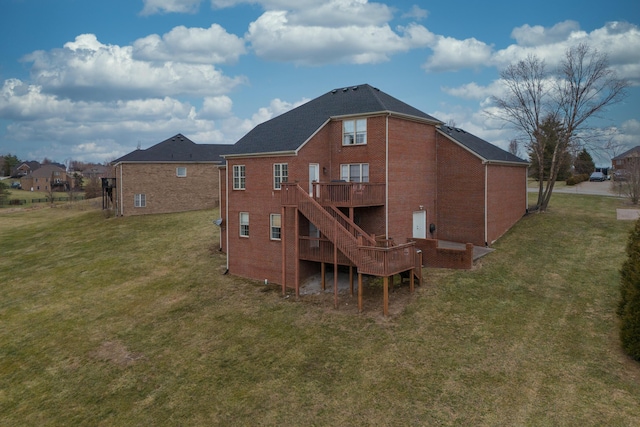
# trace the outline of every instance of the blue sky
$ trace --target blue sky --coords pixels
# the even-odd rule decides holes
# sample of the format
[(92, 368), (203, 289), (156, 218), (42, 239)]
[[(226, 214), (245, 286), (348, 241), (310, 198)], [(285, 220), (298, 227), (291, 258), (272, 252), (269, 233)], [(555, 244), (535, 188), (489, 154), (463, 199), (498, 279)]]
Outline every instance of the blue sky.
[(632, 84), (624, 101), (608, 109), (593, 125), (608, 129), (606, 135), (593, 141), (593, 156), (606, 162), (607, 152), (595, 152), (595, 146), (609, 139), (626, 148), (640, 144), (640, 5), (636, 1), (477, 1), (257, 0), (2, 0), (0, 7), (0, 154), (13, 153), (23, 160), (72, 160), (108, 162), (139, 147), (146, 148), (180, 132), (198, 143), (232, 144), (256, 125), (335, 88), (367, 83), (444, 121), (452, 120), (459, 126), (505, 149), (514, 133), (503, 124), (486, 116), (490, 95), (500, 95), (499, 70), (531, 53), (544, 58), (549, 68), (556, 66), (570, 45), (583, 41), (608, 54), (611, 66)]

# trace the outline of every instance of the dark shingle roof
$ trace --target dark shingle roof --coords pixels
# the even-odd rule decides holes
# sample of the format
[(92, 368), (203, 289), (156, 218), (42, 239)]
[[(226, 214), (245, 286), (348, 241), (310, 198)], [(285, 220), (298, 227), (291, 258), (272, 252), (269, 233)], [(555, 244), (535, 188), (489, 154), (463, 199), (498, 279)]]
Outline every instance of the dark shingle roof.
[(228, 151), (230, 145), (205, 144), (197, 144), (181, 134), (176, 135), (145, 150), (136, 150), (113, 161), (112, 164), (124, 162), (225, 162), (220, 155), (224, 152)]
[(636, 146), (613, 158), (612, 161), (618, 160), (622, 160), (628, 157), (630, 157), (640, 155), (640, 146)]
[(443, 134), (449, 137), (473, 152), (486, 161), (501, 162), (518, 163), (526, 166), (529, 162), (518, 157), (482, 139), (459, 128), (447, 126), (440, 126), (439, 131)]
[(230, 151), (224, 154), (245, 154), (283, 152), (291, 152), (297, 150), (304, 143), (326, 122), (333, 117), (381, 112), (389, 112), (413, 117), (437, 123), (442, 123), (437, 119), (367, 84), (345, 88), (335, 89), (296, 108), (257, 126), (237, 142)]

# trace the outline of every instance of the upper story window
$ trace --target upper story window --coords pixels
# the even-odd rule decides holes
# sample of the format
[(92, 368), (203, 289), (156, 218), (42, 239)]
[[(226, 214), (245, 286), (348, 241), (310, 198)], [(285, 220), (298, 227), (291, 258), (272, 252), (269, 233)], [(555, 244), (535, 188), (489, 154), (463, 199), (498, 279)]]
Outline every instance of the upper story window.
[(353, 120), (343, 120), (343, 145), (367, 144), (367, 119), (355, 119)]
[(341, 180), (349, 182), (369, 182), (369, 164), (365, 163), (359, 164), (341, 164)]
[(245, 165), (233, 165), (233, 190), (241, 190), (245, 189)]
[(187, 175), (187, 168), (185, 167), (177, 167), (176, 170), (176, 176), (179, 177), (186, 177)]
[(281, 182), (287, 182), (288, 178), (288, 166), (285, 162), (281, 164), (274, 164), (273, 170), (274, 184), (274, 189), (281, 189)]

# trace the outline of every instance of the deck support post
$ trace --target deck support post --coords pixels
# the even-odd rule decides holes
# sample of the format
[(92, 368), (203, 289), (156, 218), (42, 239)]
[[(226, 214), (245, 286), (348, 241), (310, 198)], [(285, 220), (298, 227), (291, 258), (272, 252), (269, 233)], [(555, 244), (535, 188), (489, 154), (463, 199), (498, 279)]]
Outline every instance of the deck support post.
[(322, 291), (325, 291), (326, 287), (326, 264), (325, 262), (321, 262), (321, 287)]
[[(338, 309), (338, 249), (336, 244), (334, 243), (334, 279), (334, 308)], [(338, 229), (337, 228), (337, 222), (335, 222), (334, 228)], [(338, 230), (334, 231), (334, 235), (337, 235), (337, 231)]]
[(389, 294), (389, 276), (384, 276), (383, 283), (383, 314), (385, 317), (388, 316)]
[(362, 313), (363, 309), (363, 280), (362, 275), (363, 274), (358, 271), (358, 309), (359, 313)]
[(353, 297), (354, 293), (354, 289), (353, 282), (354, 284), (353, 277), (353, 266), (350, 266), (349, 269), (349, 276), (350, 292), (350, 296)]

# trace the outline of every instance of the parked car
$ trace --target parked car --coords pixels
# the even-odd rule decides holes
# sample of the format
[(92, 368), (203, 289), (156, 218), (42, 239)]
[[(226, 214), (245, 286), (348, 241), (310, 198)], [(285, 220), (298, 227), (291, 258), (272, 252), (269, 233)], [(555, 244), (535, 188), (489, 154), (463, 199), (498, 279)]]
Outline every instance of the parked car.
[(605, 175), (601, 172), (593, 172), (590, 176), (589, 181), (592, 182), (596, 181), (598, 182), (602, 182), (606, 180), (606, 179)]
[(11, 188), (14, 189), (20, 189), (22, 188), (20, 182), (16, 181), (14, 181), (13, 183), (12, 181)]
[(617, 181), (627, 181), (628, 179), (628, 171), (624, 170), (616, 170), (614, 173), (614, 180)]

